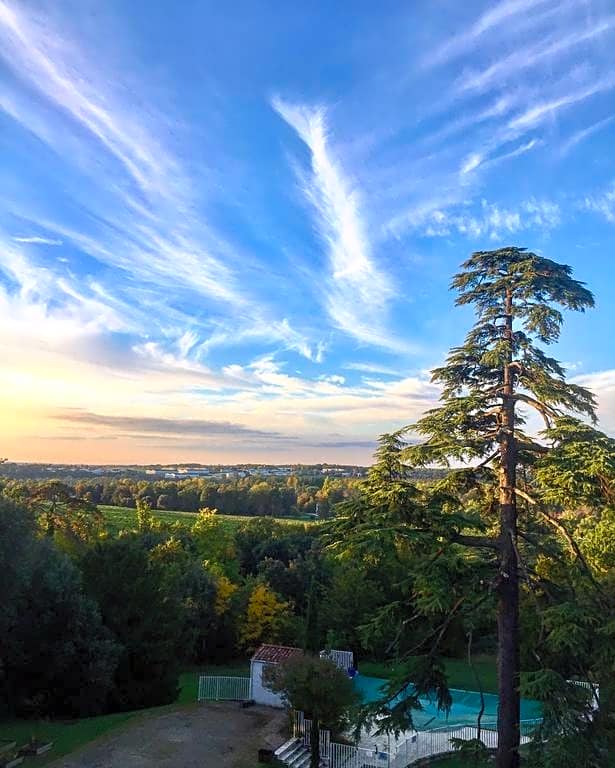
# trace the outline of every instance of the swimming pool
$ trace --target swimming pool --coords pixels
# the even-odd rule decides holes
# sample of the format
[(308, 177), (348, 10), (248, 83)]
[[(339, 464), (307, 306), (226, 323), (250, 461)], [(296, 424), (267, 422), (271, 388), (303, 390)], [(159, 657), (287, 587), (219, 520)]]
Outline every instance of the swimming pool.
[[(451, 709), (448, 714), (438, 711), (436, 702), (429, 699), (420, 699), (423, 709), (413, 711), (412, 715), (415, 729), (420, 730), (430, 730), (444, 726), (475, 725), (480, 707), (480, 693), (456, 689), (449, 689), (453, 700)], [(383, 688), (388, 682), (384, 679), (364, 676), (357, 674), (353, 681), (360, 693), (364, 702), (371, 702), (383, 698)], [(493, 694), (484, 694), (485, 704), (485, 709), (482, 720), (484, 726), (495, 723), (497, 719), (498, 696)], [(521, 720), (528, 720), (538, 719), (542, 717), (542, 711), (540, 702), (527, 699), (521, 699)], [(402, 699), (401, 694), (397, 700)]]

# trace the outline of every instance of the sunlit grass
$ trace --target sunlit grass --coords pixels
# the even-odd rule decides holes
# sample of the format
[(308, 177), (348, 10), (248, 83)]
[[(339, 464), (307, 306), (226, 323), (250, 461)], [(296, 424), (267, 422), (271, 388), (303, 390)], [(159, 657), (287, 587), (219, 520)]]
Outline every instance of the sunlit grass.
[[(105, 505), (99, 505), (99, 509), (103, 514), (107, 531), (112, 534), (117, 534), (120, 530), (135, 528), (137, 521), (136, 510), (128, 507)], [(155, 519), (171, 524), (179, 522), (190, 529), (196, 521), (197, 513), (167, 510), (152, 510), (152, 514)], [(220, 514), (218, 519), (230, 530), (235, 530), (241, 525), (256, 518), (253, 516), (231, 515)], [(313, 520), (298, 518), (285, 518), (273, 517), (278, 522), (289, 525), (297, 525), (314, 524)]]

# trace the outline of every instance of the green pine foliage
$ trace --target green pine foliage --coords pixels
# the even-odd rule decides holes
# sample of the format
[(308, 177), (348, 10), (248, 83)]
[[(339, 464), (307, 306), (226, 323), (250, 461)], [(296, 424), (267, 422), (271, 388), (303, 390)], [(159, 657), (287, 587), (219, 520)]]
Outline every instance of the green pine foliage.
[[(397, 703), (402, 722), (412, 715), (419, 689), (436, 696), (446, 710), (446, 682), (439, 674), (439, 655), (449, 636), (457, 631), (471, 643), (497, 615), (499, 646), (499, 685), (500, 699), (498, 768), (513, 768), (519, 764), (519, 719), (520, 657), (533, 672), (531, 691), (535, 697), (547, 700), (551, 675), (572, 675), (580, 679), (612, 679), (613, 592), (594, 564), (609, 562), (611, 544), (603, 552), (588, 532), (580, 545), (568, 516), (596, 516), (613, 502), (615, 443), (581, 418), (594, 422), (594, 398), (588, 390), (566, 381), (564, 368), (542, 348), (558, 340), (563, 318), (562, 309), (581, 311), (594, 305), (591, 293), (572, 277), (570, 268), (523, 249), (514, 247), (474, 253), (451, 282), (459, 304), (475, 307), (476, 320), (463, 345), (452, 349), (444, 365), (433, 370), (433, 381), (441, 386), (441, 403), (410, 428), (381, 437), (377, 460), (357, 499), (341, 506), (342, 517), (333, 526), (331, 548), (341, 556), (400, 561), (406, 566), (403, 596), (380, 609), (397, 627), (391, 650), (398, 654), (422, 653), (423, 671), (408, 669), (405, 680), (416, 684), (407, 690), (406, 703)], [(573, 721), (578, 743), (587, 737), (587, 718), (573, 716), (564, 728), (562, 709), (546, 707), (545, 728), (551, 728), (550, 749), (554, 751)], [(426, 487), (410, 482), (415, 467), (450, 467), (449, 474)], [(592, 737), (596, 738), (598, 721), (605, 739), (611, 715), (592, 719)], [(386, 700), (382, 702), (383, 727), (398, 727)], [(528, 415), (533, 411), (545, 425), (543, 434), (528, 429)], [(409, 632), (419, 639), (411, 649), (405, 645)], [(410, 432), (419, 437), (419, 444), (402, 442)], [(594, 563), (583, 553), (589, 546), (594, 554)], [(607, 516), (602, 524), (607, 535), (611, 532)], [(524, 631), (520, 632), (520, 601)]]

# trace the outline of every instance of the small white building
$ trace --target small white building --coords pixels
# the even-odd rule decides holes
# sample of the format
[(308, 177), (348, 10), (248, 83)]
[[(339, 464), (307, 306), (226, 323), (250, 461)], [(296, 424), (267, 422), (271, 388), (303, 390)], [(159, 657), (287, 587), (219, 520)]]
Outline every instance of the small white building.
[(281, 696), (265, 687), (263, 683), (263, 672), (267, 667), (285, 662), (289, 659), (304, 654), (301, 649), (294, 647), (264, 644), (255, 653), (251, 660), (250, 676), (251, 680), (251, 697), (256, 703), (281, 708), (285, 705)]
[[(250, 683), (251, 698), (257, 703), (280, 708), (284, 706), (282, 697), (268, 689), (263, 682), (263, 672), (267, 667), (279, 664), (297, 656), (303, 655), (303, 651), (299, 648), (279, 645), (263, 644), (255, 653), (251, 660)], [(320, 657), (329, 660), (342, 670), (354, 677), (354, 657), (351, 651), (328, 649), (320, 652)]]

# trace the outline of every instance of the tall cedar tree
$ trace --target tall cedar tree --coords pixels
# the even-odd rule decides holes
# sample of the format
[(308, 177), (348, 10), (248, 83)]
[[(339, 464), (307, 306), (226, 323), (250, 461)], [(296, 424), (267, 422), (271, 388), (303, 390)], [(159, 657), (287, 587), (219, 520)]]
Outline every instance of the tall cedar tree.
[(463, 345), (452, 349), (444, 366), (433, 371), (433, 381), (442, 386), (441, 406), (428, 412), (413, 428), (428, 440), (408, 450), (408, 457), (415, 465), (469, 462), (494, 471), (498, 479), (498, 535), (481, 546), (495, 550), (498, 558), (497, 595), (499, 713), (497, 768), (516, 768), (519, 764), (520, 675), (519, 646), (519, 569), (517, 539), (517, 499), (523, 492), (516, 479), (519, 464), (532, 464), (547, 448), (523, 431), (524, 418), (519, 408), (537, 410), (549, 430), (565, 413), (575, 412), (594, 418), (594, 399), (586, 389), (566, 382), (563, 368), (556, 360), (546, 355), (536, 342), (551, 344), (558, 339), (563, 318), (557, 307), (581, 311), (593, 305), (593, 296), (582, 284), (571, 277), (571, 269), (522, 248), (508, 247), (496, 250), (474, 252), (451, 283), (458, 292), (457, 305), (473, 304), (477, 318)]

